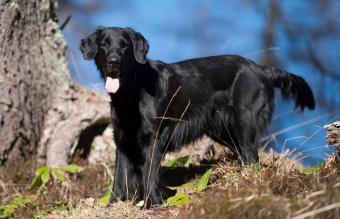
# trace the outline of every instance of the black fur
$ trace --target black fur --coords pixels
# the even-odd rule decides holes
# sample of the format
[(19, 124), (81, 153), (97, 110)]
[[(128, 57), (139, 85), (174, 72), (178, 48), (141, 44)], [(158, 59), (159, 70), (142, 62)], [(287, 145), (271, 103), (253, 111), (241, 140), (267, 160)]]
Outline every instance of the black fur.
[[(158, 174), (159, 166), (165, 152), (177, 149), (182, 145), (193, 141), (205, 134), (218, 142), (227, 146), (239, 155), (239, 159), (245, 163), (258, 162), (258, 156), (257, 149), (260, 144), (260, 140), (271, 119), (274, 108), (274, 87), (280, 88), (283, 98), (294, 100), (297, 108), (302, 110), (306, 107), (313, 109), (315, 105), (313, 94), (310, 88), (303, 78), (276, 68), (268, 68), (257, 64), (245, 58), (234, 55), (215, 56), (203, 58), (192, 59), (170, 64), (150, 60), (146, 58), (149, 45), (142, 35), (129, 28), (110, 28), (98, 28), (97, 31), (81, 41), (80, 47), (85, 59), (94, 59), (97, 66), (103, 78), (110, 77), (119, 79), (121, 86), (115, 94), (110, 94), (114, 129), (114, 139), (117, 145), (116, 166), (114, 188), (112, 200), (144, 199), (148, 205), (162, 202), (164, 188)], [(109, 61), (113, 59), (114, 63)]]

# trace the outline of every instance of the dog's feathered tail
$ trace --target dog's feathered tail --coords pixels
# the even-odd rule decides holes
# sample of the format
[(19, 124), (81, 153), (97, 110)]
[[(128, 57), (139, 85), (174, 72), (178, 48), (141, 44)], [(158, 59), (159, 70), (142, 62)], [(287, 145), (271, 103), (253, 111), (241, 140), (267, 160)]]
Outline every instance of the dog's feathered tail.
[(306, 106), (310, 109), (315, 109), (315, 101), (313, 93), (310, 87), (305, 80), (301, 77), (285, 71), (277, 68), (269, 68), (263, 67), (266, 75), (268, 79), (274, 83), (274, 86), (280, 89), (283, 99), (288, 100), (293, 100), (295, 103), (295, 108), (300, 108), (302, 112)]

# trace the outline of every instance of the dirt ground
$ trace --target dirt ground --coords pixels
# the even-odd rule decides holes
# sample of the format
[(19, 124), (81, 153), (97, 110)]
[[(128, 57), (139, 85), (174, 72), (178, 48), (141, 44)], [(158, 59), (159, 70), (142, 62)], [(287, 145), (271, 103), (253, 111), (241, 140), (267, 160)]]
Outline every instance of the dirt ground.
[[(188, 194), (191, 200), (191, 204), (181, 207), (168, 206), (165, 204), (148, 209), (142, 209), (129, 202), (120, 202), (104, 207), (98, 206), (98, 201), (106, 192), (112, 178), (112, 170), (106, 164), (92, 164), (80, 163), (85, 169), (79, 173), (71, 174), (62, 182), (48, 182), (46, 191), (33, 201), (14, 210), (13, 218), (156, 218), (307, 218), (313, 216), (313, 218), (335, 218), (340, 215), (340, 159), (335, 156), (327, 161), (325, 165), (314, 173), (304, 173), (303, 167), (293, 160), (286, 160), (283, 156), (279, 156), (272, 152), (268, 153), (261, 152), (261, 164), (252, 165), (243, 167), (229, 159), (215, 159), (213, 155), (210, 156), (211, 160), (204, 160), (197, 164), (193, 164), (188, 167), (175, 169), (170, 178), (177, 172), (177, 176), (185, 176), (180, 183), (196, 179), (208, 168), (213, 167), (213, 172), (210, 178), (208, 188), (202, 192), (197, 192)], [(21, 195), (34, 194), (36, 190), (31, 190), (30, 185), (37, 167), (31, 162), (11, 164), (0, 169), (0, 204), (9, 203), (12, 199)]]

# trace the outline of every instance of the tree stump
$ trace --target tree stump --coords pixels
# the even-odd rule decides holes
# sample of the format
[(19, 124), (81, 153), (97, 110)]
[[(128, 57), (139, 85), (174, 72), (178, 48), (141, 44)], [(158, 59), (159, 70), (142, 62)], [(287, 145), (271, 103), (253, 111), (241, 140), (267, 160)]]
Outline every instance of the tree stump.
[(340, 121), (337, 121), (330, 124), (324, 126), (325, 129), (327, 129), (327, 134), (326, 138), (330, 145), (334, 145), (336, 147), (337, 151), (340, 151)]

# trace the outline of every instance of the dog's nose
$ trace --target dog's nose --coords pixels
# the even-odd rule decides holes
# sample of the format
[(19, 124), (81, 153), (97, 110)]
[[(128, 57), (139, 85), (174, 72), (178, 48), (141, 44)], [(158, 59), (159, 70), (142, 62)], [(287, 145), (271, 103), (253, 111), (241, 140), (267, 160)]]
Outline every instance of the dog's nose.
[(119, 63), (119, 59), (117, 58), (113, 58), (115, 57), (111, 58), (110, 58), (108, 62), (110, 65), (117, 64)]

